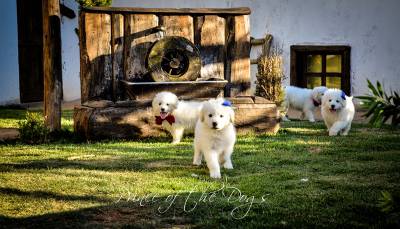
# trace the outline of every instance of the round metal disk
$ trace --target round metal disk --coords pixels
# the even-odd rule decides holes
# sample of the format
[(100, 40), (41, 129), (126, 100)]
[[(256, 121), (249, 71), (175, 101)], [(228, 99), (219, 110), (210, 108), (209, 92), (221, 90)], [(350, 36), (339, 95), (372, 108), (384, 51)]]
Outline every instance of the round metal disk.
[(201, 63), (199, 51), (192, 42), (183, 37), (169, 36), (157, 41), (150, 50), (147, 60), (148, 68), (154, 81), (156, 82), (175, 81), (194, 81), (198, 77), (201, 67)]

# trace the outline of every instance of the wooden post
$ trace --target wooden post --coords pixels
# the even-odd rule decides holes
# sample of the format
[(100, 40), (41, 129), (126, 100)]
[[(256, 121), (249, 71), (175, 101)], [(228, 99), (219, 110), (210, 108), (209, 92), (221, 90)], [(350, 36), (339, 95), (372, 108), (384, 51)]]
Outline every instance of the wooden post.
[(43, 58), (44, 80), (44, 107), (45, 125), (52, 131), (61, 129), (61, 111), (62, 89), (62, 73), (61, 50), (60, 11), (59, 0), (43, 0)]

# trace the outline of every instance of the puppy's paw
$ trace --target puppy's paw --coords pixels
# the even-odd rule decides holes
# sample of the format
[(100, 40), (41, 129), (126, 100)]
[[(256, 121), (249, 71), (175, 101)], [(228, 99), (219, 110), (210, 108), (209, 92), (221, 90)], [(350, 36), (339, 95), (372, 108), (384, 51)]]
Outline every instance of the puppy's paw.
[(174, 144), (179, 144), (180, 142), (180, 140), (174, 140), (170, 143), (172, 144), (176, 145)]
[(193, 165), (198, 166), (202, 165), (201, 164), (201, 160), (194, 160), (193, 163)]
[(310, 119), (309, 122), (314, 123), (316, 121), (314, 119)]
[(338, 132), (333, 130), (329, 130), (329, 136), (335, 136), (339, 133)]
[(224, 168), (227, 169), (233, 169), (233, 166), (231, 162), (229, 161), (230, 162), (226, 161), (223, 165)]
[(220, 179), (221, 177), (221, 176), (220, 172), (211, 172), (210, 170), (210, 177), (216, 179)]

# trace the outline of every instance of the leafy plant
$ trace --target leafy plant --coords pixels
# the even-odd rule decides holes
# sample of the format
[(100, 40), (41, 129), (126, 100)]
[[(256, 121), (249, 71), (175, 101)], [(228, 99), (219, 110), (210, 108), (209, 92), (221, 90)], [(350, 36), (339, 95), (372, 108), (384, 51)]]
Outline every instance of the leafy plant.
[(86, 7), (103, 6), (110, 6), (112, 4), (112, 0), (74, 0), (81, 6)]
[(382, 210), (380, 211), (385, 212), (387, 213), (392, 212), (395, 208), (395, 201), (392, 195), (387, 191), (383, 191), (382, 190), (381, 195), (378, 200), (378, 207)]
[(398, 92), (392, 91), (389, 96), (386, 92), (384, 92), (382, 84), (377, 80), (376, 87), (372, 84), (370, 80), (367, 80), (369, 89), (372, 95), (359, 96), (355, 97), (362, 101), (362, 106), (368, 110), (364, 115), (366, 118), (371, 117), (369, 123), (375, 126), (379, 127), (383, 125), (387, 121), (391, 118), (391, 125), (395, 126), (399, 125), (400, 121), (400, 98)]
[(20, 135), (20, 139), (24, 142), (30, 144), (39, 144), (47, 141), (48, 139), (49, 133), (49, 129), (45, 126), (44, 121), (44, 119), (41, 114), (32, 112), (27, 112), (26, 115), (26, 119), (18, 122), (18, 128)]

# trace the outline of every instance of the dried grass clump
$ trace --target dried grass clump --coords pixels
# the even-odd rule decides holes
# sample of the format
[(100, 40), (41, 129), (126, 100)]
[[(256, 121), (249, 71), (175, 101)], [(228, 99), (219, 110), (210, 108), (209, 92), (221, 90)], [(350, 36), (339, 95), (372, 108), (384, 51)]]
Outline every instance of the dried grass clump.
[(283, 67), (283, 61), (282, 54), (281, 50), (277, 49), (273, 49), (269, 56), (260, 56), (258, 59), (258, 63), (257, 65), (258, 71), (256, 75), (257, 79), (256, 86), (256, 95), (260, 96), (279, 104), (283, 101), (284, 93), (282, 87), (282, 82), (284, 78)]

